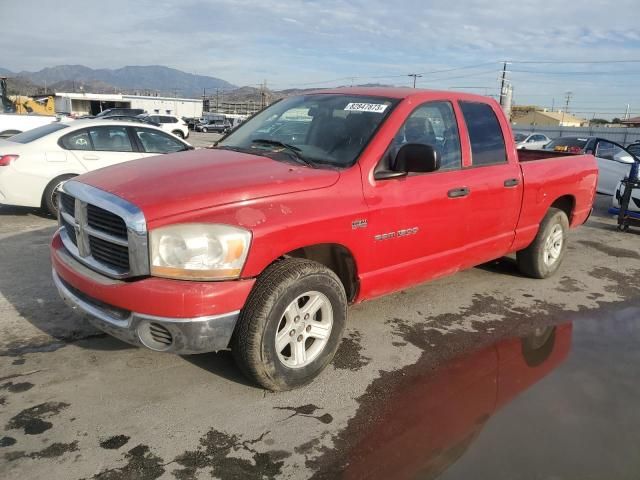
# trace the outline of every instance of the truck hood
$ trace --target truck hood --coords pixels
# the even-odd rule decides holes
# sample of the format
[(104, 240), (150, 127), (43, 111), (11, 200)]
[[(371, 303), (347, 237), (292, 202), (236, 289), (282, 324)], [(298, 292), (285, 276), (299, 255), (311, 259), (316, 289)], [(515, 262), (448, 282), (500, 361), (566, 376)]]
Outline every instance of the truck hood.
[(81, 175), (77, 180), (118, 196), (140, 207), (148, 221), (199, 209), (283, 194), (328, 187), (334, 184), (340, 176), (336, 170), (318, 169), (283, 162), (260, 156), (226, 150), (204, 149), (151, 157), (127, 162)]

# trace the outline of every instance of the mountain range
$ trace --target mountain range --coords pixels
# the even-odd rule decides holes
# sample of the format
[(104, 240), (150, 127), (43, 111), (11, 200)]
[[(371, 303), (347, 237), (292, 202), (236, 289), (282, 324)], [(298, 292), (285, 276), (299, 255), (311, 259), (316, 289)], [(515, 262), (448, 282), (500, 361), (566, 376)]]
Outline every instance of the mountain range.
[[(167, 95), (183, 97), (199, 97), (203, 94), (203, 90), (211, 91), (216, 89), (231, 90), (237, 88), (233, 84), (216, 77), (192, 74), (168, 67), (156, 65), (146, 66), (128, 66), (116, 69), (94, 69), (81, 65), (62, 65), (53, 67), (47, 67), (35, 72), (27, 71), (13, 72), (4, 68), (0, 68), (0, 75), (11, 78), (10, 88), (20, 90), (21, 85), (30, 90), (35, 86), (57, 91), (82, 90), (94, 93), (157, 93), (161, 95)], [(15, 92), (19, 93), (30, 94), (33, 92)]]

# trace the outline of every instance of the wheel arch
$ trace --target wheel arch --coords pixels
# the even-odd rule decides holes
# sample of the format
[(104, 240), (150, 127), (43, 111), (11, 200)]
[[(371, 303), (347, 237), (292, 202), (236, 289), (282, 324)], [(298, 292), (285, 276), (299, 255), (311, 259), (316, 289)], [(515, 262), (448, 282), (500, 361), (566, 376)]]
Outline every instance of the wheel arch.
[(320, 243), (297, 248), (284, 254), (281, 258), (303, 258), (318, 262), (331, 270), (337, 275), (344, 287), (347, 298), (350, 303), (354, 301), (358, 293), (359, 287), (357, 272), (357, 265), (355, 257), (350, 249), (341, 244), (335, 243)]
[(42, 190), (41, 195), (41, 206), (43, 207), (46, 205), (45, 200), (45, 195), (48, 188), (51, 185), (62, 180), (64, 177), (68, 177), (70, 179), (77, 176), (82, 174), (72, 171), (68, 171), (70, 172), (60, 173), (55, 176), (48, 181)]
[(567, 216), (570, 225), (572, 225), (572, 219), (575, 208), (576, 203), (576, 199), (573, 195), (567, 194), (569, 195), (564, 195), (558, 198), (552, 202), (549, 208), (556, 208), (562, 210)]

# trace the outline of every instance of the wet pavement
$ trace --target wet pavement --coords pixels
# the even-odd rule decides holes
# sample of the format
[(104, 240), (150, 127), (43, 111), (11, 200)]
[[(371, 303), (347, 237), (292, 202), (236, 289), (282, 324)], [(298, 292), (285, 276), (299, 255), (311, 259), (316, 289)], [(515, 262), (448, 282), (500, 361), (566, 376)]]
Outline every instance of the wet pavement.
[(275, 394), (248, 385), (236, 369), (228, 353), (179, 357), (132, 348), (95, 330), (66, 310), (52, 287), (46, 245), (55, 227), (52, 220), (21, 209), (0, 209), (0, 479), (154, 479), (349, 478), (636, 479), (640, 477), (640, 349), (640, 257), (637, 232), (619, 234), (605, 212), (608, 199), (600, 197), (597, 211), (586, 226), (572, 233), (567, 257), (556, 277), (542, 281), (521, 277), (508, 257), (460, 274), (350, 308), (347, 332), (334, 363), (312, 384), (300, 390)]

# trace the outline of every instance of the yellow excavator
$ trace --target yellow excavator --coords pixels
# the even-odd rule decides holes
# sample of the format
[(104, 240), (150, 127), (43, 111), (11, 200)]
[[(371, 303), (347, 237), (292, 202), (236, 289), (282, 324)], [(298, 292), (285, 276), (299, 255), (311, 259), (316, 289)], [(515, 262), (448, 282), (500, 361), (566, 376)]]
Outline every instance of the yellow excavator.
[(7, 112), (13, 112), (19, 114), (55, 115), (55, 102), (53, 96), (32, 97), (19, 95), (7, 95), (6, 78), (0, 78), (0, 100), (2, 103), (2, 111)]

